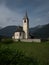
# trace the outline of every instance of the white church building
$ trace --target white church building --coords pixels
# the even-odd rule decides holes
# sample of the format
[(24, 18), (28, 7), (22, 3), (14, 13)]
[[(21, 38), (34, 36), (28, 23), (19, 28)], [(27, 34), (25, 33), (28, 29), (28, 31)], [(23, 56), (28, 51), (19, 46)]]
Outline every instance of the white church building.
[(27, 11), (23, 19), (23, 27), (19, 26), (18, 25), (17, 30), (12, 37), (14, 39), (29, 39), (29, 19), (27, 15)]
[(12, 39), (17, 40), (21, 39), (20, 40), (22, 41), (29, 42), (41, 42), (41, 40), (39, 39), (31, 39), (29, 33), (29, 19), (27, 13), (27, 11), (23, 19), (23, 27), (19, 26), (18, 25), (17, 29), (12, 37)]

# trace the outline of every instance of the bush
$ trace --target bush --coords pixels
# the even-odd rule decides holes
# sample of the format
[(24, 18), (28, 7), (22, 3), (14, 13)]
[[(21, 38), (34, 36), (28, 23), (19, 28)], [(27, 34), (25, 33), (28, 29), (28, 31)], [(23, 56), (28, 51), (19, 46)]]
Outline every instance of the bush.
[(20, 38), (19, 40), (18, 38), (18, 42), (21, 42)]
[(47, 42), (49, 40), (44, 38), (40, 40), (42, 41), (40, 42)]
[(1, 42), (6, 44), (13, 43), (13, 40), (11, 39), (2, 39), (2, 41)]

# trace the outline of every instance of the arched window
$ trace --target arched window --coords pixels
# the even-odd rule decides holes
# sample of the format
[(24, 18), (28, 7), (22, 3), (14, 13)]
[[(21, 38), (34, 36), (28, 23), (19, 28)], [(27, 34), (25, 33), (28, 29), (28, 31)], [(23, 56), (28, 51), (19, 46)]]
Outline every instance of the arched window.
[(26, 23), (26, 20), (24, 20), (24, 23)]

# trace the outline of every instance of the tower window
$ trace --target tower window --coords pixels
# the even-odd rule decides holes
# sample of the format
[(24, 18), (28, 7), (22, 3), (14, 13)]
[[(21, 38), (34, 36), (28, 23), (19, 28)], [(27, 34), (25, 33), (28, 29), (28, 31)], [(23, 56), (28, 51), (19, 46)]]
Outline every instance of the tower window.
[(23, 21), (26, 23), (26, 20)]

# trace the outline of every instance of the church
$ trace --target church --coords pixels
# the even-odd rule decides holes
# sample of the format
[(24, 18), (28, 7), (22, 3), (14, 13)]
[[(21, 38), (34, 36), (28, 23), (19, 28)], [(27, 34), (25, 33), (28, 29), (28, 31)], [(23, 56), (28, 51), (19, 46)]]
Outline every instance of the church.
[(26, 11), (24, 18), (23, 19), (23, 27), (19, 26), (18, 25), (17, 30), (12, 37), (12, 38), (16, 40), (19, 39), (29, 39), (29, 19)]
[[(0, 35), (1, 39), (4, 38), (2, 39), (7, 38), (11, 38), (15, 41), (22, 40), (20, 41), (29, 42), (41, 42), (41, 41), (40, 37), (39, 39), (33, 36), (33, 38), (31, 37), (29, 29), (29, 19), (26, 11), (24, 18), (23, 16), (23, 18), (22, 23), (23, 21), (23, 25), (21, 26), (15, 26), (17, 27), (13, 26), (15, 27), (12, 26), (6, 27), (1, 30), (0, 31), (1, 37)], [(8, 32), (7, 33), (7, 31), (8, 31)]]

